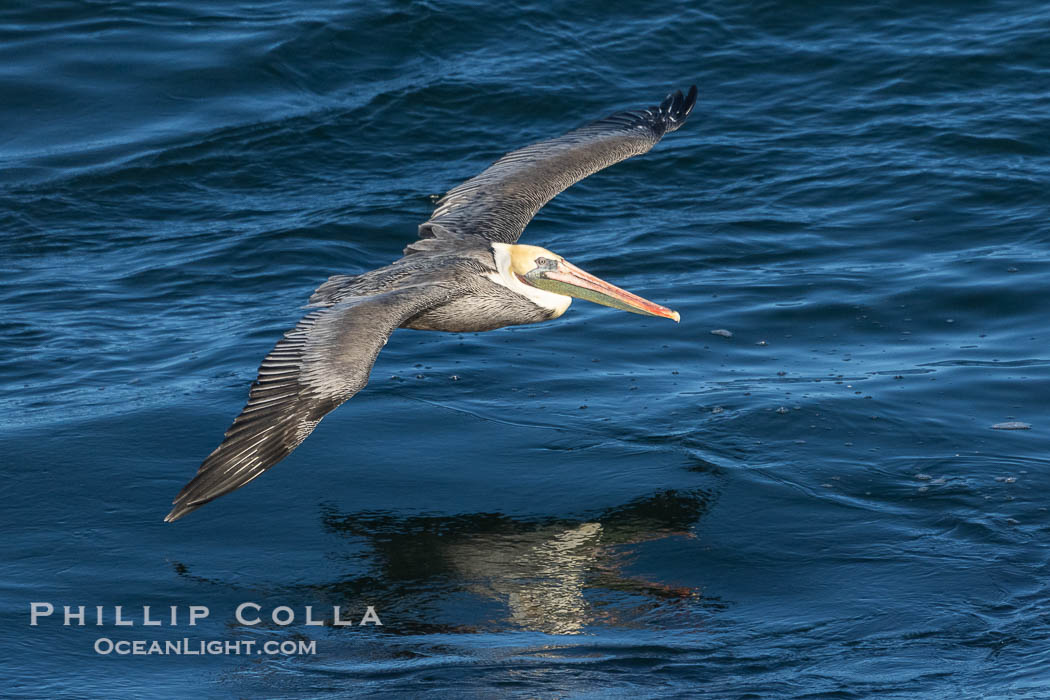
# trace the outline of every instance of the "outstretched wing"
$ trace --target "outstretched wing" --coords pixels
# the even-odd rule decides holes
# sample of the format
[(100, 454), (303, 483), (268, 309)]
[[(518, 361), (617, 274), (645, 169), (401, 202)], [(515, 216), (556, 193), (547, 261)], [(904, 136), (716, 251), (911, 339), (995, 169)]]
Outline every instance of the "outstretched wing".
[(495, 242), (514, 243), (537, 211), (557, 194), (590, 174), (627, 158), (647, 152), (668, 132), (679, 129), (695, 105), (697, 90), (693, 85), (684, 97), (680, 90), (671, 94), (658, 106), (647, 109), (621, 112), (586, 125), (557, 138), (536, 143), (505, 155), (480, 174), (449, 191), (438, 202), (430, 220), (420, 226), (420, 238), (444, 237), (451, 235), (477, 235)]
[(403, 321), (446, 298), (445, 290), (432, 286), (410, 286), (374, 296), (353, 298), (308, 314), (280, 340), (262, 362), (257, 379), (252, 386), (247, 404), (225, 434), (225, 439), (204, 461), (197, 474), (176, 496), (173, 508), (164, 520), (173, 521), (209, 502), (248, 483), (288, 455), (308, 436), (323, 417), (364, 387), (376, 358), (389, 336)]

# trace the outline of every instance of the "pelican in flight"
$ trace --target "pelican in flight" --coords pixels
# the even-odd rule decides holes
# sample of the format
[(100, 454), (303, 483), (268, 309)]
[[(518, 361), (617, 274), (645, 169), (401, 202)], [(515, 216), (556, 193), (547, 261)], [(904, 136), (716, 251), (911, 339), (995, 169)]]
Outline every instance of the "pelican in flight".
[(693, 85), (685, 96), (678, 90), (653, 108), (619, 112), (549, 140), (538, 142), (503, 156), (477, 176), (450, 190), (439, 200), (430, 219), (419, 226), (419, 239), (404, 248), (404, 256), (387, 266), (358, 275), (335, 275), (319, 286), (309, 299), (310, 312), (264, 358), (244, 409), (227, 430), (223, 441), (203, 462), (194, 478), (178, 493), (165, 520), (171, 522), (252, 481), (289, 454), (309, 436), (322, 418), (364, 388), (378, 353), (396, 328), (453, 332), (473, 332), (558, 319), (575, 297), (634, 313), (679, 320), (678, 313), (619, 288), (584, 271), (545, 248), (515, 243), (531, 219), (542, 206), (570, 185), (614, 163), (649, 151), (665, 134), (681, 127), (694, 107), (698, 90)]

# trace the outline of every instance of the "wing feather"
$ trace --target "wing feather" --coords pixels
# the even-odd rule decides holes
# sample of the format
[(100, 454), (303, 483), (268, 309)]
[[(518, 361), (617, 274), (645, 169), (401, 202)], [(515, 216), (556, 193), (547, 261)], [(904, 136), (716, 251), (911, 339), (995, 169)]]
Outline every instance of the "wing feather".
[(660, 105), (647, 109), (621, 112), (591, 123), (553, 139), (535, 143), (505, 155), (480, 174), (447, 192), (437, 203), (431, 218), (420, 226), (419, 233), (421, 239), (473, 235), (497, 242), (514, 243), (537, 211), (553, 197), (576, 182), (599, 170), (627, 158), (647, 152), (668, 132), (676, 130), (683, 124), (695, 105), (697, 90), (693, 85), (686, 96), (679, 91), (669, 95)]
[(203, 462), (196, 475), (177, 495), (166, 521), (173, 521), (211, 501), (250, 482), (292, 452), (313, 430), (323, 417), (364, 387), (376, 357), (390, 335), (404, 320), (447, 297), (443, 289), (413, 286), (369, 297), (360, 297), (309, 313), (281, 339), (261, 363), (257, 379), (251, 388), (247, 404), (226, 432), (224, 440)]

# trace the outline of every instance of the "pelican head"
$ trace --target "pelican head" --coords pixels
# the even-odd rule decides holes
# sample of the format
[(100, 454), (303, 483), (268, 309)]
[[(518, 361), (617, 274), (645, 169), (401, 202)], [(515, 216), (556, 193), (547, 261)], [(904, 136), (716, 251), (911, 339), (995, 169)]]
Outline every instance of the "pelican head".
[(667, 318), (680, 322), (680, 316), (678, 312), (654, 303), (593, 276), (565, 260), (563, 257), (541, 247), (518, 244), (510, 246), (510, 270), (518, 280), (527, 285), (546, 291), (565, 296), (578, 298), (630, 312)]

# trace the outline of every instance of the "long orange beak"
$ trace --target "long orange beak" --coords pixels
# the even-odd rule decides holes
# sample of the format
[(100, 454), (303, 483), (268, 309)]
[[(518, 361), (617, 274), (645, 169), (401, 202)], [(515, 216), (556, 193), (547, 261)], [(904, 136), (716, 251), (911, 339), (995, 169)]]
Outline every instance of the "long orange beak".
[(629, 312), (667, 318), (680, 322), (680, 316), (678, 312), (654, 303), (602, 280), (563, 260), (559, 260), (555, 270), (547, 270), (531, 280), (532, 285), (557, 293), (583, 299)]

